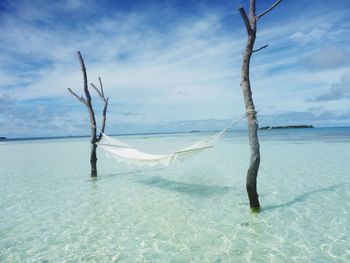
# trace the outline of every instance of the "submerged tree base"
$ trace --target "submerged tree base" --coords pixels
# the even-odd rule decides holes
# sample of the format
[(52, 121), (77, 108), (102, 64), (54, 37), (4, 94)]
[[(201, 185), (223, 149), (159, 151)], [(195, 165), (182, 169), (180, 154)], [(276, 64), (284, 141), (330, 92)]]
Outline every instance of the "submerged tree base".
[(261, 211), (261, 207), (251, 207), (251, 212), (255, 213), (259, 213)]

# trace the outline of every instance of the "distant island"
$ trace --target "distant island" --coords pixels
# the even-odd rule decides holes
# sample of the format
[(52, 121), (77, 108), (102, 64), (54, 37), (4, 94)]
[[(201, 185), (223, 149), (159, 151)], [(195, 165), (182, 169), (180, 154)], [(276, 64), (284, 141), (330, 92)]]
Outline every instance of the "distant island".
[(0, 140), (6, 140), (8, 138), (4, 137), (0, 137)]
[(311, 125), (289, 125), (285, 126), (264, 126), (260, 128), (259, 129), (259, 130), (276, 129), (288, 129), (305, 128), (315, 128)]

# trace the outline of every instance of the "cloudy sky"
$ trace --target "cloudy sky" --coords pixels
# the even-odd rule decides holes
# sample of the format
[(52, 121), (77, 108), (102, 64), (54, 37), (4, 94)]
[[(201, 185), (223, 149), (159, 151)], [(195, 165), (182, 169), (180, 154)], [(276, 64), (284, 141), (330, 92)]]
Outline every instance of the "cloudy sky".
[[(89, 82), (98, 83), (98, 76), (102, 78), (106, 93), (110, 98), (107, 125), (107, 133), (127, 133), (177, 131), (200, 129), (212, 130), (224, 127), (230, 118), (242, 115), (244, 110), (240, 81), (240, 66), (246, 38), (246, 32), (236, 5), (247, 5), (248, 0), (171, 0), (165, 1), (145, 0), (141, 1), (131, 0), (62, 0), (58, 1), (40, 0), (0, 0), (0, 136), (17, 137), (88, 134), (88, 114), (85, 107), (68, 93), (67, 87), (79, 94), (83, 94), (82, 76), (76, 51), (80, 50), (86, 62)], [(255, 103), (260, 112), (260, 125), (312, 124), (319, 127), (350, 125), (350, 0), (284, 0), (279, 6), (259, 21), (256, 48), (269, 43), (268, 48), (254, 54), (251, 67), (251, 79)], [(273, 4), (275, 0), (257, 0), (257, 10), (258, 14)], [(92, 89), (97, 118), (100, 118), (101, 102)], [(236, 128), (244, 128), (246, 124), (243, 120)]]

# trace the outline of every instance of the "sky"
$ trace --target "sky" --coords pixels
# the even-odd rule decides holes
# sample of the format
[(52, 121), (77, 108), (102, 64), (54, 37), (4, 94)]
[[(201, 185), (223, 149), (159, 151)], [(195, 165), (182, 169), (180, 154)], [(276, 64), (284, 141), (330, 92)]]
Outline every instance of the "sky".
[[(247, 9), (249, 0), (185, 0), (144, 1), (128, 0), (61, 0), (57, 1), (41, 0), (0, 0), (0, 136), (17, 137), (81, 135), (89, 134), (89, 117), (86, 107), (68, 93), (68, 87), (78, 94), (83, 94), (83, 78), (76, 52), (80, 50), (86, 64), (89, 83), (97, 83), (100, 75), (109, 103), (106, 132), (112, 134), (201, 130), (215, 130), (225, 127), (231, 119), (243, 115), (245, 111), (240, 83), (240, 70), (246, 39), (246, 31), (237, 8), (240, 4)], [(268, 44), (267, 48), (253, 54), (251, 65), (251, 84), (260, 126), (273, 125), (311, 124), (317, 127), (350, 126), (350, 0), (283, 0), (276, 8), (258, 21), (256, 48)], [(103, 104), (95, 92), (91, 89), (97, 120), (100, 124)], [(257, 0), (257, 14), (274, 4), (274, 0)], [(246, 123), (243, 119), (235, 128), (246, 129)]]

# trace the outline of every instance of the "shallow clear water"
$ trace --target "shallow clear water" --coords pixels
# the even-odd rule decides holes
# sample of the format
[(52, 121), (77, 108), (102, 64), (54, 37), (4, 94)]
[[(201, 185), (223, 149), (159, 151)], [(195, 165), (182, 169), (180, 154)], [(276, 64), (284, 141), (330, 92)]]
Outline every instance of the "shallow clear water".
[[(350, 262), (350, 129), (346, 128), (327, 129), (273, 130), (260, 132), (262, 161), (258, 181), (258, 189), (263, 210), (258, 214), (250, 212), (245, 189), (245, 175), (249, 159), (249, 150), (245, 132), (229, 132), (215, 147), (185, 162), (166, 169), (147, 170), (121, 164), (99, 152), (99, 176), (97, 180), (89, 179), (89, 139), (46, 140), (2, 143), (0, 149), (0, 262), (194, 262)], [(154, 136), (125, 136), (121, 139), (152, 152), (170, 152), (206, 136), (202, 133)]]

